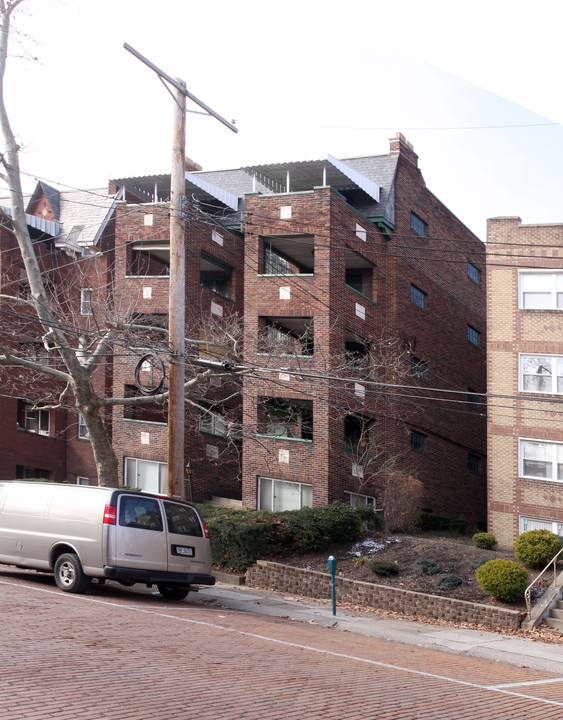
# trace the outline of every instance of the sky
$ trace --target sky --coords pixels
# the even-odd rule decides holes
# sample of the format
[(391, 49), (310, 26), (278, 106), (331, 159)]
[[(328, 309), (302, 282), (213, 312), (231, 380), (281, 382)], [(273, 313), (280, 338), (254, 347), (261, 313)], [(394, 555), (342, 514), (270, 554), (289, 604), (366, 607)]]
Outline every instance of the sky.
[[(156, 74), (122, 47), (126, 42), (171, 76), (185, 80), (189, 91), (240, 129), (236, 134), (210, 116), (187, 114), (186, 154), (206, 170), (227, 169), (262, 163), (387, 154), (391, 137), (399, 130), (413, 144), (426, 184), (472, 231), (485, 241), (487, 217), (519, 215), (525, 224), (563, 222), (563, 94), (560, 90), (563, 48), (559, 34), (563, 11), (561, 1), (475, 0), (470, 4), (439, 0), (356, 0), (348, 6), (340, 0), (286, 0), (282, 2), (215, 0), (211, 3), (180, 0), (26, 0), (14, 17), (5, 95), (10, 121), (20, 144), (24, 189), (32, 190), (38, 178), (59, 187), (84, 188), (106, 187), (109, 179), (170, 172), (174, 100)], [(188, 100), (188, 110), (200, 109)]]

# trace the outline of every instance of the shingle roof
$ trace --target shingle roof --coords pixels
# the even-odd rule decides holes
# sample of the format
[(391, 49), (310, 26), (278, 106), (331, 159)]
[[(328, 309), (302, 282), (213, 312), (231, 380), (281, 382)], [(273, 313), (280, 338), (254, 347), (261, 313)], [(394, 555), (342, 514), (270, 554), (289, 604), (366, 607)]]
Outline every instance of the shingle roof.
[(103, 189), (98, 189), (87, 191), (81, 190), (60, 192), (60, 221), (63, 229), (57, 238), (57, 244), (84, 247), (95, 246), (111, 215), (115, 204), (115, 198), (109, 197)]

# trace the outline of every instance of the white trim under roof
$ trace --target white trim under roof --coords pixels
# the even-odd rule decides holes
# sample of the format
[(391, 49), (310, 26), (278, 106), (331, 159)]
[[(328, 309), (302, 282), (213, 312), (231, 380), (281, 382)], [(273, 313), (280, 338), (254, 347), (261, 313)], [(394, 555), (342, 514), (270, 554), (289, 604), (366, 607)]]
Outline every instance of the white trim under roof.
[(380, 202), (380, 185), (374, 182), (341, 161), (328, 154), (327, 159), (332, 165), (345, 175), (360, 188), (377, 202)]
[(234, 211), (238, 211), (239, 198), (238, 196), (213, 184), (208, 182), (192, 172), (185, 172), (185, 179), (189, 182), (195, 185), (205, 192), (214, 197), (222, 203)]
[[(25, 213), (25, 217), (27, 225), (35, 229), (37, 229), (55, 238), (61, 231), (61, 224), (57, 222)], [(0, 206), (0, 210), (9, 217), (12, 217), (12, 209), (6, 206)]]

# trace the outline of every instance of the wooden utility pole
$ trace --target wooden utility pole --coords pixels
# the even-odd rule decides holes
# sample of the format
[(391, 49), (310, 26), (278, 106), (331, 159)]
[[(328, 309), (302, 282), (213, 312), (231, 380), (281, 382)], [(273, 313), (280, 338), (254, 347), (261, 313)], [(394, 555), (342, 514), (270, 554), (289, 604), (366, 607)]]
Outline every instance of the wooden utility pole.
[(169, 376), (168, 425), (168, 495), (184, 498), (185, 450), (184, 451), (185, 413), (184, 387), (185, 379), (185, 209), (184, 205), (185, 179), (185, 130), (186, 96), (206, 111), (202, 114), (213, 116), (234, 132), (239, 132), (237, 127), (223, 118), (188, 91), (184, 80), (172, 78), (131, 47), (126, 42), (123, 47), (130, 52), (155, 72), (161, 80), (174, 88), (173, 96), (175, 101), (173, 132), (173, 144), (171, 178), (170, 239), (169, 319), (170, 363)]

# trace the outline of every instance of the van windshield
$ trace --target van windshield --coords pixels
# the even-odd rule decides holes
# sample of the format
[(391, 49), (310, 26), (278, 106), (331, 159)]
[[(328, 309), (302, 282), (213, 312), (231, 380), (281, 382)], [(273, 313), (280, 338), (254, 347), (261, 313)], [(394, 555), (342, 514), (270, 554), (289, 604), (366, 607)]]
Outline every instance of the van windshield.
[(200, 537), (203, 537), (203, 530), (197, 514), (191, 507), (164, 501), (164, 503), (168, 526), (168, 531), (173, 534), (177, 534)]

